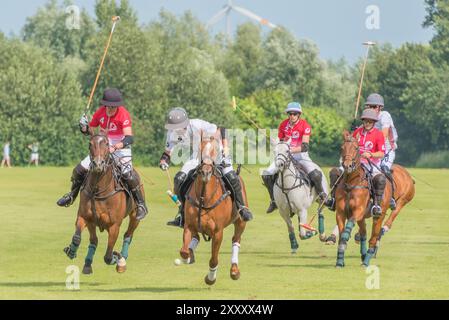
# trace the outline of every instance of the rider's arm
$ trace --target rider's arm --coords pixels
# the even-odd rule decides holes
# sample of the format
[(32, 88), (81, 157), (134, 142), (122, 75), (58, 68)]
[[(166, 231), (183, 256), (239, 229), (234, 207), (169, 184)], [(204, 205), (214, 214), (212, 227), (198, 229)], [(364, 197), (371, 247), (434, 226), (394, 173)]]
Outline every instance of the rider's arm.
[(310, 137), (309, 135), (305, 135), (302, 140), (302, 144), (301, 146), (291, 148), (291, 152), (294, 153), (296, 153), (307, 152), (302, 150), (302, 145), (307, 144), (308, 146), (310, 142)]
[(127, 127), (123, 129), (123, 133), (125, 137), (123, 140), (112, 147), (113, 149), (118, 150), (122, 149), (130, 145), (134, 142), (133, 137), (133, 132), (131, 127)]

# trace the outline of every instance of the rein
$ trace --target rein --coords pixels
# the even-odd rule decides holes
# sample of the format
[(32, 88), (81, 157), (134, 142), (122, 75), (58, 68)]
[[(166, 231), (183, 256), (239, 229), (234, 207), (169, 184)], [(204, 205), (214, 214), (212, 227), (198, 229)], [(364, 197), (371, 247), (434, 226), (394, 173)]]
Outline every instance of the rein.
[[(100, 224), (99, 217), (97, 213), (96, 206), (96, 202), (102, 202), (107, 200), (120, 192), (125, 191), (124, 187), (117, 187), (121, 178), (121, 170), (117, 170), (117, 166), (115, 162), (112, 154), (108, 154), (106, 163), (104, 168), (100, 174), (94, 174), (92, 168), (93, 170), (93, 162), (91, 161), (89, 172), (86, 178), (86, 182), (89, 181), (89, 177), (93, 178), (90, 183), (86, 183), (83, 191), (89, 199), (90, 197), (92, 212), (96, 221), (99, 226)], [(104, 189), (99, 189), (98, 185), (105, 177), (111, 171), (111, 176), (109, 180), (104, 183)], [(112, 184), (113, 186), (113, 190), (110, 190)]]
[[(284, 170), (280, 174), (281, 185), (278, 184), (279, 178), (277, 179), (275, 183), (280, 189), (286, 198), (289, 206), (290, 212), (290, 216), (293, 217), (294, 215), (289, 195), (289, 192), (300, 187), (304, 184), (304, 179), (302, 178), (300, 173), (294, 164), (295, 160), (289, 151), (288, 155), (282, 154), (277, 154), (276, 160), (281, 160), (285, 163)], [(295, 177), (295, 182), (294, 180), (293, 186), (286, 188), (284, 179), (289, 176)], [(287, 174), (283, 174), (286, 170), (290, 171)], [(293, 169), (290, 168), (293, 162)]]
[[(212, 176), (216, 177), (219, 182), (211, 195), (209, 199), (205, 200), (205, 196), (207, 183), (202, 182), (200, 196), (196, 192), (197, 188), (194, 188), (195, 192), (195, 197), (193, 200), (189, 195), (192, 188), (196, 186), (197, 180), (192, 185), (189, 190), (187, 194), (186, 198), (192, 206), (198, 209), (198, 227), (199, 233), (201, 233), (205, 241), (208, 242), (211, 240), (210, 235), (207, 239), (202, 228), (201, 221), (201, 217), (208, 214), (211, 211), (219, 206), (225, 199), (231, 195), (231, 191), (226, 191), (226, 188), (222, 179), (221, 180), (222, 176), (216, 166), (214, 164)], [(206, 204), (210, 202), (214, 197), (218, 191), (219, 185), (222, 188), (223, 194), (216, 202), (211, 205), (207, 206)], [(202, 167), (201, 163), (196, 170), (195, 175), (199, 175)]]

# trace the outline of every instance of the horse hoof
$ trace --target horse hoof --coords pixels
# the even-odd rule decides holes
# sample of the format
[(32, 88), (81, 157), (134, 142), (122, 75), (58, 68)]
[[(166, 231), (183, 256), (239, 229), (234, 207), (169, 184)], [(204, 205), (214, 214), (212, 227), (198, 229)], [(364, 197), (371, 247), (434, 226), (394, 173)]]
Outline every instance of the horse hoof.
[(367, 264), (363, 263), (360, 265), (364, 268), (367, 268), (369, 266)]
[(233, 264), (231, 268), (231, 270), (230, 275), (232, 280), (239, 280), (241, 275), (237, 264)]
[(292, 249), (291, 254), (293, 255), (297, 254), (298, 249)]
[(322, 242), (326, 242), (327, 236), (326, 238), (326, 234), (322, 234), (322, 236), (320, 233), (319, 238), (319, 240)]
[(345, 267), (345, 264), (343, 263), (337, 263), (336, 266), (337, 269), (341, 269)]
[(82, 273), (85, 275), (89, 275), (93, 274), (93, 270), (92, 266), (84, 266)]
[(241, 276), (240, 272), (231, 272), (231, 279), (235, 281), (239, 280)]
[(125, 266), (121, 266), (117, 265), (116, 268), (117, 273), (121, 274), (126, 272), (127, 268), (125, 264)]
[(121, 274), (122, 273), (126, 272), (127, 268), (126, 260), (122, 257), (121, 257), (117, 263), (116, 268), (117, 273)]
[(68, 257), (72, 260), (73, 260), (77, 257), (76, 253), (72, 252), (73, 251), (69, 248), (71, 247), (67, 247), (65, 248), (64, 248), (63, 252), (64, 250), (64, 252), (67, 256)]
[(206, 276), (205, 279), (205, 283), (210, 286), (214, 285), (216, 283), (216, 279), (212, 281), (209, 280), (208, 276)]

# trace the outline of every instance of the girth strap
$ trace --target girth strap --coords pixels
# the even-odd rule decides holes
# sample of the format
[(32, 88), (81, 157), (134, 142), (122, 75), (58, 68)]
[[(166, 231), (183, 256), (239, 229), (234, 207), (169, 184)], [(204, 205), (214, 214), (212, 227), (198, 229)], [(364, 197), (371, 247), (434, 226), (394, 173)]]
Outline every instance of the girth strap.
[(207, 207), (200, 205), (200, 204), (197, 200), (193, 199), (192, 199), (188, 194), (186, 198), (190, 203), (191, 205), (199, 209), (205, 210), (206, 212), (214, 209), (220, 205), (225, 199), (231, 195), (231, 193), (232, 192), (228, 191), (222, 195), (212, 206)]

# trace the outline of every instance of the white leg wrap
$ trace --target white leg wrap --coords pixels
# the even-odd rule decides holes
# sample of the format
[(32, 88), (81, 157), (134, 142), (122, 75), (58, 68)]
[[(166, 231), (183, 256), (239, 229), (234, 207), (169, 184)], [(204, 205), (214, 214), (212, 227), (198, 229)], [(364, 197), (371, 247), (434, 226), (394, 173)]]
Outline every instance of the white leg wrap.
[(334, 235), (337, 237), (339, 236), (339, 230), (338, 225), (336, 225), (333, 230), (332, 233)]
[(232, 253), (231, 264), (237, 264), (237, 266), (239, 262), (239, 258), (240, 244), (238, 243), (233, 243), (232, 249)]
[(199, 243), (198, 239), (194, 238), (193, 237), (190, 243), (189, 248), (190, 249), (193, 251), (195, 251), (197, 248), (199, 244)]
[(218, 266), (214, 268), (210, 268), (210, 270), (208, 276), (209, 281), (213, 281), (216, 280), (217, 276), (218, 268)]

